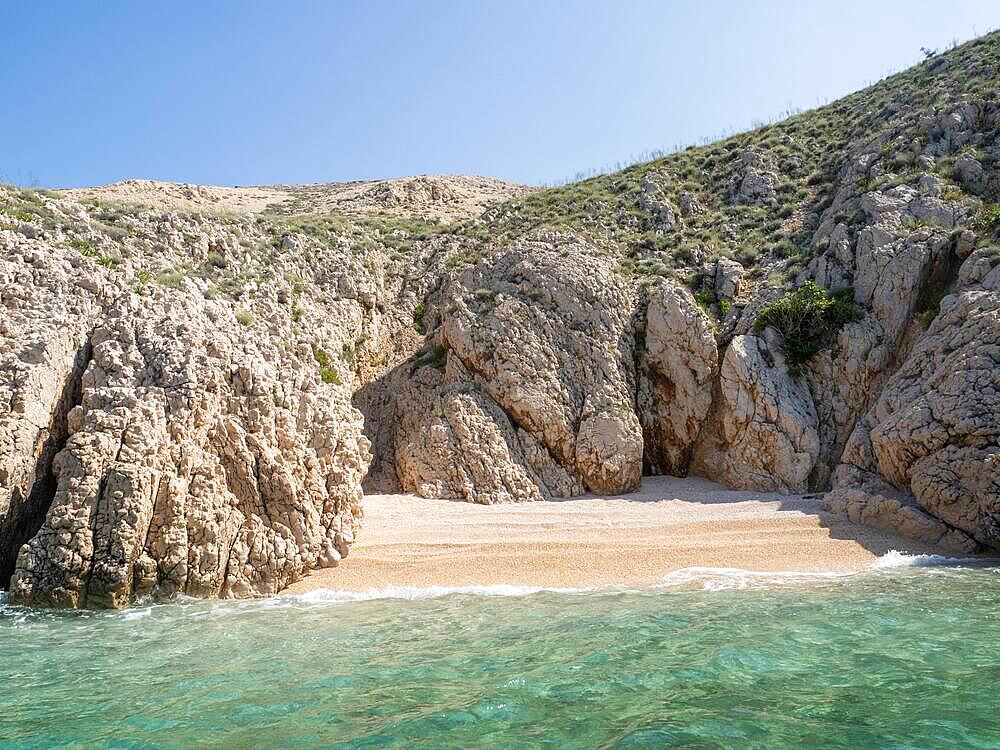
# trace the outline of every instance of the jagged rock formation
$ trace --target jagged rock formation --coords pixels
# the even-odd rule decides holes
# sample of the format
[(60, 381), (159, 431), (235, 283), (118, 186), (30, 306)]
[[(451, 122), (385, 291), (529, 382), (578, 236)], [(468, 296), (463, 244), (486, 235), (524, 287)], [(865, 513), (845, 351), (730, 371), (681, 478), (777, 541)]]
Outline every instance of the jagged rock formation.
[[(920, 515), (914, 504), (937, 520), (925, 519), (921, 530), (910, 532), (932, 541), (944, 537), (953, 548), (972, 549), (975, 541), (993, 548), (1000, 547), (1000, 372), (1000, 248), (990, 247), (973, 252), (963, 263), (956, 282), (957, 292), (941, 300), (941, 311), (900, 368), (890, 377), (877, 401), (855, 427), (834, 478), (835, 489), (827, 496), (828, 507), (844, 510), (854, 517), (885, 525), (896, 525), (898, 514)], [(902, 502), (892, 503), (902, 491)]]
[[(537, 192), (474, 178), (413, 178), (346, 185), (223, 189), (141, 182), (58, 194), (0, 188), (0, 575), (13, 600), (42, 605), (116, 607), (142, 595), (252, 596), (276, 592), (312, 568), (337, 564), (360, 527), (362, 486), (490, 503), (634, 490), (643, 473), (700, 474), (744, 490), (825, 491), (828, 508), (957, 550), (1000, 549), (1000, 143), (995, 81), (1000, 35), (991, 34), (824, 108), (731, 139), (569, 186)], [(790, 359), (794, 347), (820, 331), (781, 331), (755, 324), (763, 311), (809, 280), (830, 291), (853, 289), (852, 315), (803, 361)]]
[[(465, 271), (438, 292), (434, 313), (441, 319), (435, 343), (448, 356), (443, 379), (423, 378), (424, 388), (409, 391), (397, 403), (397, 462), (404, 491), (451, 488), (460, 497), (492, 502), (535, 499), (585, 488), (597, 492), (625, 492), (638, 486), (642, 461), (641, 427), (632, 407), (635, 383), (633, 319), (638, 298), (588, 246), (554, 239), (559, 249), (544, 241), (517, 244)], [(455, 482), (428, 476), (432, 463), (438, 476), (481, 458), (465, 449), (473, 435), (457, 423), (492, 422), (497, 445), (505, 445), (483, 469), (492, 472), (486, 484), (491, 492), (462, 489)], [(415, 462), (406, 459), (406, 446), (419, 442), (419, 435), (440, 433), (435, 412), (447, 413), (453, 449), (443, 451), (418, 471), (409, 469)], [(545, 474), (557, 477), (553, 488), (542, 479)], [(416, 360), (417, 371), (433, 367)], [(423, 401), (442, 402), (435, 410)], [(529, 464), (523, 442), (536, 466)]]
[(746, 489), (803, 492), (808, 489), (808, 478), (819, 452), (818, 419), (806, 382), (791, 376), (781, 353), (779, 337), (769, 328), (765, 338), (748, 335), (735, 337), (727, 349), (720, 371), (710, 428), (696, 447), (694, 470), (697, 474), (714, 476), (727, 485)]
[[(350, 391), (323, 384), (309, 345), (294, 340), (280, 318), (273, 319), (266, 334), (240, 322), (232, 306), (183, 295), (138, 294), (108, 279), (93, 278), (89, 264), (56, 249), (17, 239), (14, 251), (3, 258), (0, 291), (4, 311), (3, 402), (8, 405), (1, 418), (5, 522), (19, 529), (7, 555), (21, 542), (14, 567), (6, 560), (12, 600), (59, 606), (123, 606), (134, 594), (182, 592), (197, 596), (273, 594), (314, 566), (334, 564), (346, 552), (360, 517), (360, 481), (367, 469), (368, 451), (360, 417), (350, 406)], [(259, 301), (261, 309), (277, 303), (274, 297)], [(338, 324), (349, 331), (349, 319)]]

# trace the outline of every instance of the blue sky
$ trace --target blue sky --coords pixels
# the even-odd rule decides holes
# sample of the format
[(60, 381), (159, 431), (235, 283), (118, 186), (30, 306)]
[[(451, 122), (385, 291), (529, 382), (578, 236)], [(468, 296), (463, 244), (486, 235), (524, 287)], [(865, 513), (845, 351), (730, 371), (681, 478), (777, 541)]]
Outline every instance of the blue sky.
[(716, 2), (515, 0), (392, 2), (58, 2), (9, 0), (0, 4), (0, 86), (6, 105), (0, 121), (0, 180), (56, 187), (90, 185), (137, 177), (225, 185), (338, 181), (424, 173), (478, 173), (534, 184), (566, 180), (581, 171), (629, 160), (647, 150), (669, 148), (838, 97), (920, 60), (920, 46), (941, 47), (1000, 25), (997, 0), (785, 2)]

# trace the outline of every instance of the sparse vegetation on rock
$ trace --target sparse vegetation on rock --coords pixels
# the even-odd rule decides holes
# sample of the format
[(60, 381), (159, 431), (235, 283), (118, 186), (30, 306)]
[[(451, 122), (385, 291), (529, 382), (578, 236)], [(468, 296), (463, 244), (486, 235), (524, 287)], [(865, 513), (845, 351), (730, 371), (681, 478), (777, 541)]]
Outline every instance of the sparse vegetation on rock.
[(853, 303), (854, 289), (845, 288), (829, 294), (811, 281), (806, 281), (795, 291), (762, 307), (758, 313), (754, 325), (754, 331), (761, 334), (769, 326), (779, 331), (782, 337), (782, 347), (792, 375), (801, 375), (803, 366), (816, 354), (832, 344), (840, 330), (845, 324), (859, 320), (864, 315)]

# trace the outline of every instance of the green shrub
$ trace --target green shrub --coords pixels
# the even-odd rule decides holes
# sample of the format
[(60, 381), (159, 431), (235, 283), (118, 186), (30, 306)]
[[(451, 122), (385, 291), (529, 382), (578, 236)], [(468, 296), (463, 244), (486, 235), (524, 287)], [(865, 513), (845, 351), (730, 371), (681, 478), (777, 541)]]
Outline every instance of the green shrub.
[(919, 319), (923, 328), (927, 329), (939, 313), (941, 301), (952, 292), (951, 287), (947, 287), (935, 293), (930, 300), (927, 306), (920, 314)]
[(176, 270), (172, 270), (161, 273), (156, 279), (159, 284), (172, 288), (179, 289), (185, 276), (183, 272)]
[(101, 254), (99, 252), (92, 242), (82, 238), (78, 238), (71, 241), (71, 246), (83, 255), (87, 257), (97, 257)]
[(416, 332), (422, 334), (425, 332), (423, 321), (424, 311), (425, 313), (425, 304), (421, 301), (415, 306), (413, 314), (413, 327)]
[(991, 204), (984, 207), (975, 223), (976, 228), (984, 232), (1000, 235), (1000, 204)]
[(861, 318), (863, 313), (853, 304), (853, 290), (849, 288), (840, 290), (830, 295), (812, 281), (806, 281), (801, 287), (788, 295), (763, 307), (757, 315), (754, 325), (754, 331), (759, 334), (770, 325), (778, 330), (783, 338), (783, 348), (789, 367), (789, 372), (794, 376), (801, 374), (802, 366), (815, 354), (832, 344), (843, 325)]
[(245, 309), (238, 309), (235, 314), (236, 321), (241, 325), (245, 326), (249, 326), (254, 322), (254, 318), (251, 312)]
[(329, 358), (326, 352), (322, 348), (316, 347), (313, 350), (313, 354), (314, 358), (321, 368), (329, 366)]
[(330, 360), (328, 355), (322, 348), (314, 347), (313, 352), (314, 358), (319, 366), (322, 381), (325, 383), (330, 383), (338, 385), (342, 384), (342, 380), (338, 372), (330, 367)]

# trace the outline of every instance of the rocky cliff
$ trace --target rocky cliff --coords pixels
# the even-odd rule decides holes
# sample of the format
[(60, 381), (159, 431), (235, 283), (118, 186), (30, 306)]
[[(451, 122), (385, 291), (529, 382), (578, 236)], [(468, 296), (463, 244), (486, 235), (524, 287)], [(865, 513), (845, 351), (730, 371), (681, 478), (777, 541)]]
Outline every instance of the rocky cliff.
[(633, 490), (644, 474), (701, 474), (741, 490), (824, 491), (829, 509), (957, 550), (1000, 547), (1000, 104), (1000, 36), (993, 33), (832, 104), (730, 139), (565, 187), (535, 191), (477, 178), (425, 178), (334, 186), (222, 189), (135, 182), (89, 191), (0, 190), (0, 577), (13, 600), (39, 605), (117, 607), (145, 595), (250, 596), (276, 592), (314, 567), (335, 565), (347, 553), (362, 520), (363, 487), (495, 503)]

